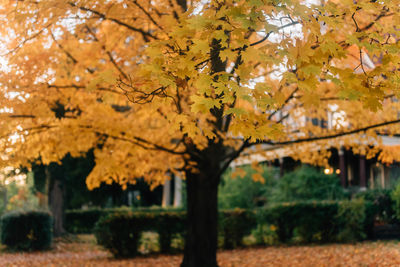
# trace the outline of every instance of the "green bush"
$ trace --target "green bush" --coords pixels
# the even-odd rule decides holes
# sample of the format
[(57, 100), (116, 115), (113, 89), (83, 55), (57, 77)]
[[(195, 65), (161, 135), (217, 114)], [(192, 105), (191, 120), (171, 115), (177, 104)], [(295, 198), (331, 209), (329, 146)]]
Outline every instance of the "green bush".
[(277, 203), (266, 208), (263, 212), (266, 222), (276, 227), (276, 231), (279, 241), (283, 243), (288, 242), (293, 238), (295, 232), (302, 242), (328, 242), (333, 240), (336, 232), (336, 228), (334, 224), (335, 215), (337, 214), (338, 204), (337, 202), (315, 202), (305, 202)]
[(280, 242), (284, 243), (292, 239), (293, 235), (293, 231), (296, 225), (296, 221), (299, 215), (295, 215), (299, 212), (295, 207), (295, 203), (278, 203), (265, 207), (256, 213), (261, 214), (258, 219), (258, 224), (265, 224), (263, 223), (271, 224), (276, 230), (277, 235)]
[(158, 210), (150, 211), (130, 211), (111, 213), (100, 219), (95, 226), (95, 235), (98, 243), (112, 252), (115, 257), (132, 257), (138, 254), (138, 247), (141, 233), (144, 231), (153, 231), (159, 233), (159, 238), (160, 252), (167, 253), (171, 251), (171, 242), (173, 235), (178, 233), (183, 234), (185, 227), (185, 222), (186, 214), (182, 211), (162, 211)]
[(138, 253), (138, 249), (140, 234), (145, 223), (144, 221), (140, 222), (136, 217), (134, 217), (132, 212), (128, 212), (124, 213), (120, 213), (110, 214), (101, 218), (96, 224), (94, 231), (98, 244), (99, 244), (107, 249), (117, 258), (134, 256)]
[(65, 226), (66, 230), (70, 233), (80, 234), (85, 233), (91, 233), (96, 223), (103, 216), (107, 215), (108, 211), (104, 209), (96, 208), (85, 210), (67, 210), (65, 214)]
[(337, 237), (338, 241), (344, 242), (348, 242), (362, 240), (366, 237), (365, 227), (366, 223), (366, 206), (363, 199), (348, 201), (344, 201), (340, 203), (336, 218), (339, 228), (339, 232)]
[(297, 233), (301, 241), (308, 243), (311, 242), (330, 242), (334, 241), (337, 232), (337, 228), (335, 224), (335, 215), (338, 211), (338, 202), (313, 202), (311, 203), (301, 203), (301, 211), (302, 215), (298, 219), (298, 224), (296, 228)]
[(182, 211), (153, 211), (149, 218), (148, 227), (150, 227), (146, 229), (156, 231), (159, 235), (159, 240), (160, 252), (167, 253), (171, 252), (171, 243), (172, 239), (175, 234), (179, 234), (184, 235), (185, 232), (186, 212)]
[(391, 198), (393, 202), (393, 207), (395, 215), (395, 216), (398, 222), (400, 219), (400, 182), (391, 193)]
[(122, 206), (124, 207), (110, 208), (104, 208), (106, 209), (98, 208), (92, 208), (84, 210), (67, 210), (65, 214), (65, 227), (68, 232), (76, 234), (84, 233), (88, 234), (93, 232), (95, 225), (100, 218), (109, 214), (120, 212), (127, 212), (131, 211), (136, 212), (165, 212), (182, 211), (182, 209), (170, 208), (151, 207), (141, 208), (133, 208)]
[[(170, 210), (146, 210), (144, 211), (135, 211), (111, 213), (100, 219), (95, 228), (95, 234), (99, 244), (110, 250), (115, 257), (132, 257), (136, 255), (140, 240), (141, 233), (145, 231), (157, 232), (159, 237), (159, 244), (160, 252), (167, 253), (171, 252), (171, 242), (173, 237), (178, 234), (182, 236), (185, 234), (186, 226), (186, 211)], [(255, 213), (252, 211), (241, 209), (229, 210), (220, 211), (219, 216), (219, 231), (222, 236), (224, 241), (223, 246), (230, 249), (238, 247), (242, 245), (242, 241), (244, 236), (251, 233), (251, 230), (256, 226)]]
[(242, 246), (243, 238), (246, 235), (250, 234), (252, 229), (256, 226), (256, 222), (255, 213), (249, 210), (241, 209), (236, 209), (234, 210), (226, 210), (220, 211), (219, 216), (219, 231), (223, 236), (223, 247), (226, 249), (231, 249)]
[(370, 202), (374, 205), (375, 209), (375, 216), (374, 220), (383, 223), (393, 223), (397, 222), (396, 218), (394, 194), (392, 190), (386, 189), (367, 189), (369, 190), (359, 192), (355, 194), (353, 198), (358, 199), (363, 199), (366, 201)]
[(245, 177), (234, 177), (231, 169), (224, 173), (221, 183), (219, 187), (218, 199), (219, 209), (227, 209), (242, 208), (247, 209), (262, 206), (270, 201), (269, 197), (270, 195), (270, 191), (274, 186), (276, 181), (274, 178), (276, 171), (271, 168), (261, 164), (263, 171), (262, 177), (263, 176), (266, 183), (262, 183), (253, 181), (252, 176), (256, 171), (249, 166), (239, 167), (245, 171)]
[(257, 211), (258, 215), (258, 225), (267, 224), (272, 225), (276, 232), (279, 241), (285, 243), (293, 241), (294, 237), (300, 241), (306, 243), (313, 242), (352, 241), (360, 240), (365, 238), (370, 230), (370, 218), (374, 211), (373, 206), (370, 202), (366, 202), (361, 199), (356, 201), (312, 201), (302, 202), (276, 203), (268, 206)]
[(41, 211), (31, 211), (27, 212), (13, 212), (6, 214), (1, 217), (1, 242), (9, 248), (13, 250), (19, 250), (30, 251), (47, 249), (51, 246), (53, 234), (52, 233), (52, 219), (50, 213)]
[(272, 200), (276, 202), (308, 201), (309, 200), (339, 200), (348, 198), (348, 196), (340, 184), (340, 179), (335, 175), (327, 175), (314, 168), (307, 166), (303, 166), (293, 172), (285, 174), (278, 182), (272, 193)]

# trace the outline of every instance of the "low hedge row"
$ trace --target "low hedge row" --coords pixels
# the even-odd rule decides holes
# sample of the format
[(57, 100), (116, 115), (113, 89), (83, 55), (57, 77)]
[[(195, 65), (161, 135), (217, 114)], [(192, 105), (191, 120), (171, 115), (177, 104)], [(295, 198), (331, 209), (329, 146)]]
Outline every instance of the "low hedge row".
[(138, 212), (153, 212), (157, 213), (165, 211), (176, 212), (183, 211), (180, 209), (169, 208), (167, 209), (158, 207), (142, 208), (137, 208), (121, 207), (119, 208), (104, 208), (106, 209), (98, 208), (93, 208), (82, 210), (83, 209), (71, 210), (67, 210), (65, 214), (65, 226), (66, 230), (70, 233), (79, 234), (88, 234), (93, 233), (94, 228), (96, 223), (98, 222), (100, 218), (106, 216), (110, 214), (118, 213), (131, 212), (129, 211)]
[[(223, 240), (223, 247), (229, 249), (242, 246), (243, 237), (251, 233), (252, 229), (265, 225), (272, 229), (279, 242), (284, 243), (295, 241), (307, 242), (341, 242), (356, 241), (372, 237), (372, 230), (376, 216), (379, 216), (379, 207), (374, 203), (360, 199), (349, 201), (322, 201), (279, 203), (253, 210), (238, 209), (232, 210), (222, 210), (219, 214), (219, 233)], [(99, 243), (110, 250), (117, 257), (123, 257), (132, 256), (137, 254), (141, 233), (145, 231), (158, 232), (160, 252), (171, 252), (171, 241), (175, 234), (185, 235), (186, 212), (182, 210), (148, 209), (142, 209), (134, 211), (126, 208), (121, 209), (75, 211), (66, 213), (75, 216), (75, 229), (90, 229), (98, 218), (94, 231)], [(7, 213), (1, 219), (1, 241), (11, 249), (22, 250), (40, 250), (50, 247), (52, 238), (52, 220), (49, 212), (32, 212)]]
[(243, 240), (244, 236), (249, 235), (252, 229), (256, 227), (256, 221), (255, 212), (251, 210), (239, 209), (232, 210), (223, 210), (219, 212), (219, 232), (223, 239), (223, 248), (228, 249), (232, 249), (243, 245)]
[(39, 211), (31, 211), (27, 212), (13, 212), (6, 214), (1, 217), (1, 243), (5, 245), (12, 250), (20, 250), (25, 251), (44, 250), (50, 248), (53, 236), (52, 228), (53, 230), (52, 218), (49, 212)]
[[(237, 247), (242, 245), (243, 237), (251, 233), (251, 230), (261, 225), (269, 225), (280, 243), (299, 241), (304, 243), (315, 242), (347, 242), (361, 240), (371, 236), (374, 218), (376, 214), (376, 207), (370, 202), (359, 199), (351, 201), (325, 201), (280, 203), (254, 210), (237, 209), (220, 211), (219, 220), (219, 233), (223, 240), (223, 247), (229, 249)], [(172, 237), (176, 234), (185, 235), (185, 219), (186, 215), (184, 211), (130, 211), (111, 213), (100, 219), (95, 228), (95, 234), (100, 245), (108, 249), (117, 257), (126, 257), (136, 255), (141, 233), (145, 231), (153, 231), (159, 233), (159, 243), (161, 252), (170, 252)]]
[(142, 211), (136, 212), (128, 211), (130, 212), (119, 212), (111, 213), (101, 218), (96, 225), (94, 232), (98, 243), (111, 251), (115, 257), (123, 257), (136, 255), (141, 233), (144, 231), (153, 231), (159, 233), (159, 239), (160, 251), (164, 253), (170, 252), (171, 248), (171, 241), (174, 234), (183, 233), (185, 226), (185, 219), (186, 215), (184, 211), (164, 212), (146, 212)]
[[(146, 211), (132, 211), (122, 212), (120, 211), (112, 213), (100, 218), (95, 227), (94, 232), (98, 243), (111, 251), (115, 257), (124, 257), (136, 255), (140, 239), (141, 233), (145, 231), (152, 231), (158, 233), (159, 239), (160, 252), (167, 253), (171, 252), (171, 242), (173, 237), (177, 234), (184, 235), (186, 227), (186, 211), (161, 211), (148, 210)], [(220, 212), (219, 225), (219, 232), (223, 233), (223, 247), (228, 249), (237, 247), (242, 245), (243, 238), (246, 234), (250, 234), (251, 229), (255, 226), (255, 220), (252, 212), (240, 209), (234, 210), (227, 210)]]
[(306, 243), (315, 242), (344, 242), (361, 240), (367, 237), (371, 237), (376, 208), (372, 203), (361, 200), (354, 200), (352, 201), (331, 201), (297, 202), (275, 204), (265, 208), (258, 210), (257, 219), (257, 224), (263, 224), (268, 223), (274, 227), (278, 240), (283, 243), (289, 242), (296, 236), (299, 241)]

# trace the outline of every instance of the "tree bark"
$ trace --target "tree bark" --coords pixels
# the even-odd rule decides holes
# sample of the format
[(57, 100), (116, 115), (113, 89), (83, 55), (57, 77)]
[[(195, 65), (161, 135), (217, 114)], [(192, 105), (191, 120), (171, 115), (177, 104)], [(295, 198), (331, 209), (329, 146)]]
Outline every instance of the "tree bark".
[(205, 172), (201, 169), (199, 173), (186, 173), (187, 191), (187, 230), (183, 261), (180, 267), (218, 267), (216, 258), (217, 252), (217, 228), (218, 212), (217, 203), (218, 185), (221, 177), (215, 177), (216, 171), (214, 172), (209, 170)]
[(48, 166), (46, 168), (46, 174), (49, 184), (48, 195), (49, 193), (48, 199), (48, 203), (50, 211), (53, 217), (53, 235), (56, 237), (61, 236), (66, 233), (64, 226), (64, 198), (62, 181), (53, 176), (54, 175)]
[(171, 203), (171, 182), (170, 180), (166, 180), (163, 186), (162, 203), (162, 207), (169, 207)]
[(177, 208), (182, 206), (182, 180), (179, 176), (175, 176), (174, 179), (174, 199), (173, 206)]

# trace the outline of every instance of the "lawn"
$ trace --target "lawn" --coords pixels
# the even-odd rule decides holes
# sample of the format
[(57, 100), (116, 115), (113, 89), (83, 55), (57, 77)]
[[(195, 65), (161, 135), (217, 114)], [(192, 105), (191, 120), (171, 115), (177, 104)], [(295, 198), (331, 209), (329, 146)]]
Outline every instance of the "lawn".
[[(271, 247), (238, 249), (229, 251), (220, 251), (218, 255), (218, 260), (221, 267), (280, 266), (381, 266), (400, 266), (400, 243), (392, 241), (388, 242), (379, 242), (366, 242), (354, 244), (340, 244), (305, 246), (293, 246)], [(92, 236), (79, 236), (79, 238), (74, 238), (67, 240), (59, 240), (55, 242), (53, 250), (45, 252), (25, 253), (11, 253), (3, 250), (0, 256), (0, 266), (38, 266), (42, 267), (49, 266), (107, 266), (118, 267), (133, 266), (137, 267), (178, 266), (181, 260), (182, 255), (160, 255), (154, 254), (150, 256), (144, 256), (133, 259), (116, 260), (112, 258), (110, 254), (96, 245)]]

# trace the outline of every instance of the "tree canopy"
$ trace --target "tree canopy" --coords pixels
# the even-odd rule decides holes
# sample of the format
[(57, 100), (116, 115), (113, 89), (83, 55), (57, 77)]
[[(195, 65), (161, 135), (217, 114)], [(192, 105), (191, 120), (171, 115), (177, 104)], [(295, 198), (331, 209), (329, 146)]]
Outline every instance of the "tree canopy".
[[(398, 133), (399, 64), (400, 60), (399, 46), (400, 0), (346, 0), (337, 1), (261, 0), (190, 1), (178, 0), (128, 0), (112, 1), (74, 0), (28, 1), (0, 1), (0, 33), (2, 54), (5, 61), (0, 82), (2, 164), (27, 165), (40, 158), (43, 163), (58, 161), (68, 153), (75, 157), (94, 147), (96, 165), (86, 182), (89, 188), (116, 181), (123, 186), (140, 176), (153, 185), (161, 184), (171, 171), (186, 176), (206, 173), (218, 183), (221, 174), (240, 154), (263, 153), (265, 157), (275, 157), (273, 151), (282, 147), (293, 157), (308, 162), (327, 164), (328, 148), (346, 146), (371, 158), (381, 151), (381, 159), (389, 161), (400, 158), (399, 149), (386, 148), (380, 143), (378, 133), (389, 135)], [(313, 120), (330, 122), (329, 128), (314, 124)], [(263, 179), (255, 174), (254, 179)]]
[[(398, 26), (400, 21), (398, 1), (328, 1), (314, 5), (306, 1), (214, 1), (186, 3), (167, 1), (134, 1), (2, 1), (1, 17), (2, 49), (7, 62), (1, 75), (1, 132), (4, 160), (24, 165), (39, 157), (45, 162), (57, 161), (69, 152), (74, 156), (95, 146), (96, 165), (87, 182), (90, 188), (115, 180), (124, 185), (132, 177), (143, 177), (156, 184), (164, 180), (165, 172), (197, 167), (186, 155), (195, 156), (211, 143), (221, 143), (226, 150), (222, 163), (226, 165), (244, 149), (263, 142), (274, 146), (299, 143), (305, 152), (305, 142), (310, 139), (321, 142), (319, 153), (326, 148), (327, 137), (343, 135), (353, 130), (364, 140), (355, 145), (363, 146), (376, 141), (376, 125), (388, 125), (398, 120), (399, 57)], [(328, 119), (328, 115), (334, 117), (332, 127), (320, 128), (304, 118)], [(353, 135), (329, 141), (329, 146), (355, 144)], [(385, 126), (385, 134), (397, 133), (398, 128)], [(367, 152), (377, 153), (376, 149)]]

